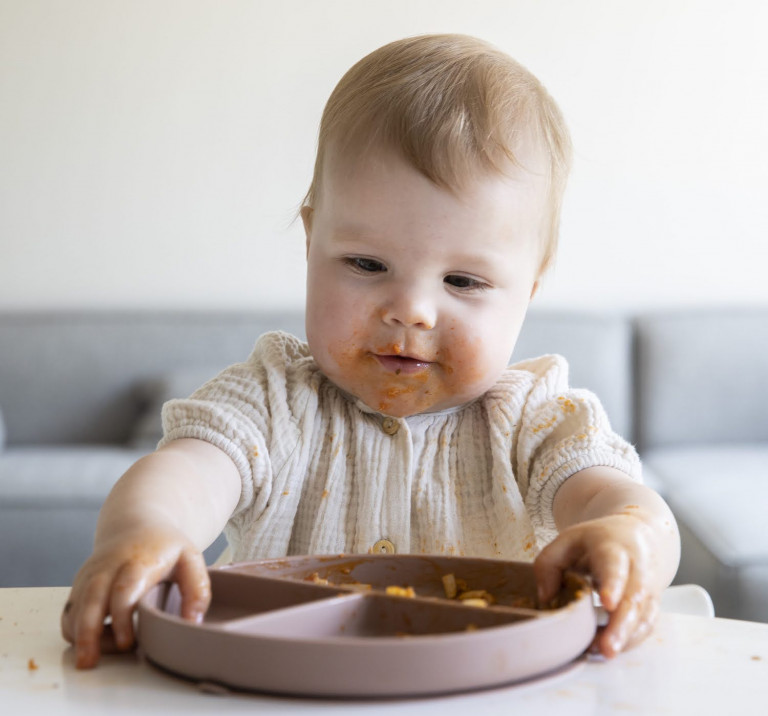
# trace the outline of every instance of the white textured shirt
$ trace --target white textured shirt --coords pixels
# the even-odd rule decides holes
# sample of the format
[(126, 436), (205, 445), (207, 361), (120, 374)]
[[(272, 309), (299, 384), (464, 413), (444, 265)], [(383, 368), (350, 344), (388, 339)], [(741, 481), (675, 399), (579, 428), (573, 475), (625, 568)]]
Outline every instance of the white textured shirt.
[(366, 553), (381, 539), (390, 541), (397, 552), (462, 555), (529, 561), (557, 533), (551, 507), (556, 489), (576, 471), (596, 465), (616, 467), (639, 481), (641, 468), (634, 448), (612, 432), (602, 406), (591, 392), (568, 388), (566, 361), (554, 354), (515, 364), (504, 371), (497, 384), (474, 402), (449, 410), (400, 418), (382, 416), (339, 389), (320, 372), (305, 343), (285, 333), (267, 333), (259, 339), (248, 361), (231, 366), (186, 399), (169, 401), (162, 410), (165, 435), (161, 444), (180, 438), (196, 438), (210, 442), (228, 454), (239, 470), (242, 486), (240, 500), (226, 528), (234, 561), (298, 554)]

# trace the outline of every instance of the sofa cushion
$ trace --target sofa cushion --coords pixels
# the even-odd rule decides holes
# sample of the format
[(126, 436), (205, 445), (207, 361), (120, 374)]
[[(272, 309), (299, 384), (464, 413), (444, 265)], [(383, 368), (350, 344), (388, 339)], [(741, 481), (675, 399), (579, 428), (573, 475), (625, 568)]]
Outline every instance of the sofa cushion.
[(141, 410), (141, 394), (135, 387), (142, 381), (171, 369), (201, 365), (223, 367), (247, 357), (260, 333), (279, 328), (303, 335), (303, 312), (131, 312), (91, 311), (40, 313), (30, 312), (0, 313), (0, 401), (5, 415), (8, 445), (34, 444), (127, 443)]
[(662, 485), (662, 491), (675, 515), (716, 558), (723, 566), (736, 567), (750, 563), (761, 563), (768, 566), (768, 532), (765, 528), (765, 506), (768, 502), (768, 442), (754, 445), (739, 445), (705, 446), (694, 448), (662, 448), (644, 453), (644, 461)]
[(162, 406), (169, 400), (188, 397), (198, 388), (217, 375), (220, 369), (216, 367), (209, 368), (190, 368), (173, 371), (145, 382), (141, 387), (141, 391), (145, 398), (147, 406), (137, 421), (130, 440), (130, 446), (149, 451), (154, 450), (163, 435), (162, 420)]
[(696, 311), (644, 316), (637, 320), (637, 371), (638, 439), (642, 450), (668, 445), (726, 443), (768, 441), (768, 421), (764, 415), (768, 394), (768, 309), (723, 309), (714, 311)]
[(632, 325), (628, 319), (617, 314), (561, 311), (531, 310), (523, 326), (512, 356), (513, 361), (535, 357), (544, 354), (556, 353), (565, 357), (569, 365), (569, 380), (573, 387), (589, 389), (597, 395), (604, 407), (614, 430), (629, 440), (634, 440), (632, 385)]
[(147, 451), (116, 447), (82, 445), (78, 446), (7, 447), (0, 457), (0, 505), (3, 509), (32, 504), (38, 506), (44, 505), (59, 506), (74, 505), (100, 505), (117, 479)]

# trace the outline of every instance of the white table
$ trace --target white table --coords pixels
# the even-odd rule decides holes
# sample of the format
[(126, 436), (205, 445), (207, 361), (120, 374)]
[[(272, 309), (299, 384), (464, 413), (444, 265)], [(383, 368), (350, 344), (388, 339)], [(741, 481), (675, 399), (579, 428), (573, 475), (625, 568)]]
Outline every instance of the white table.
[(582, 659), (556, 674), (530, 682), (487, 691), (425, 699), (362, 702), (300, 699), (233, 693), (218, 695), (203, 693), (197, 685), (159, 671), (134, 653), (103, 657), (98, 669), (77, 672), (72, 651), (59, 635), (59, 614), (68, 593), (68, 588), (33, 588), (25, 589), (0, 589), (0, 713), (10, 714), (143, 714), (247, 713), (252, 714), (409, 714), (478, 716), (488, 714), (533, 714), (540, 716), (611, 714), (735, 715), (768, 714), (768, 624), (663, 613), (656, 630), (645, 643), (611, 661)]

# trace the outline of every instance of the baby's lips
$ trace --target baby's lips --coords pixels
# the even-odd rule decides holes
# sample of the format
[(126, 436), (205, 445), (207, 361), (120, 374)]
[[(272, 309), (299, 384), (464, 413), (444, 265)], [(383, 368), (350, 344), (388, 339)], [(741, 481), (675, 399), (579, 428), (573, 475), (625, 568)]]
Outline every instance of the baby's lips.
[(413, 374), (420, 373), (429, 368), (431, 363), (408, 357), (389, 355), (376, 355), (377, 361), (386, 369), (399, 375), (404, 374)]

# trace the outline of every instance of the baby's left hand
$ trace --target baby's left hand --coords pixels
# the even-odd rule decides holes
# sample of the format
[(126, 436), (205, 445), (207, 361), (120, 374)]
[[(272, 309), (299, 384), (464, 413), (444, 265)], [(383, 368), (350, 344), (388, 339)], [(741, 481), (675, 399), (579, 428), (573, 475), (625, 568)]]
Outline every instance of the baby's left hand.
[(598, 629), (592, 649), (610, 658), (642, 641), (651, 631), (659, 609), (660, 597), (660, 580), (657, 561), (653, 557), (655, 541), (652, 529), (645, 521), (632, 515), (615, 514), (575, 524), (563, 530), (560, 535), (542, 550), (534, 564), (538, 585), (540, 603), (545, 603), (555, 597), (559, 590), (565, 570), (572, 570), (590, 575), (603, 606), (609, 615), (608, 625)]

